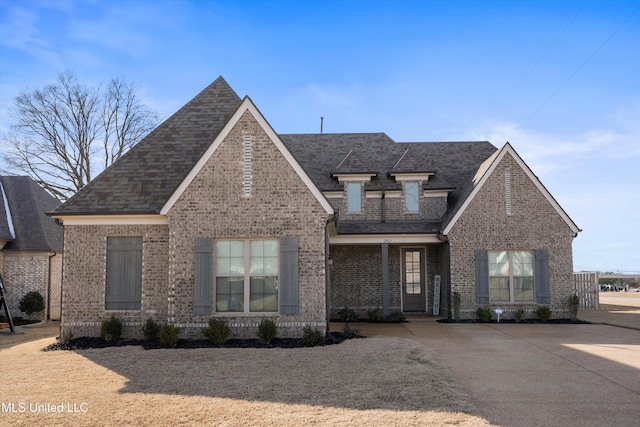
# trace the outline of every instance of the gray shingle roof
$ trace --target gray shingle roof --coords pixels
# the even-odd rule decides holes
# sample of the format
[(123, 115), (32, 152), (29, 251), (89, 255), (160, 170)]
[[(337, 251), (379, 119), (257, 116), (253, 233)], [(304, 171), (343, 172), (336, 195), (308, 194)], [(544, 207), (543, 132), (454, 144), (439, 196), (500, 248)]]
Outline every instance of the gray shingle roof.
[[(55, 223), (55, 219), (46, 216), (46, 212), (51, 211), (60, 205), (59, 201), (47, 192), (28, 176), (1, 176), (0, 182), (6, 196), (15, 233), (15, 239), (7, 243), (3, 250), (12, 251), (59, 251), (63, 249), (63, 227)], [(0, 225), (4, 224), (8, 225), (8, 215), (3, 206), (0, 210)]]
[(442, 222), (438, 221), (433, 222), (421, 221), (404, 221), (400, 222), (392, 221), (382, 223), (379, 221), (338, 221), (338, 234), (345, 235), (356, 234), (429, 234), (438, 233), (441, 228)]
[(142, 140), (128, 152), (56, 210), (54, 214), (98, 214), (121, 213), (159, 213), (162, 207), (185, 178), (240, 105), (241, 100), (221, 76)]
[[(56, 210), (54, 214), (70, 215), (158, 213), (189, 173), (240, 105), (242, 101), (223, 79), (221, 76), (134, 147), (125, 155)], [(340, 134), (287, 134), (278, 136), (321, 191), (342, 191), (343, 185), (331, 174), (342, 173), (371, 173), (377, 175), (364, 187), (369, 190), (400, 189), (401, 185), (388, 174), (403, 172), (429, 172), (434, 173), (424, 185), (424, 189), (450, 189), (449, 210), (444, 219), (445, 223), (472, 189), (472, 179), (482, 162), (497, 150), (490, 142), (437, 142), (397, 143), (383, 133), (344, 133)], [(374, 230), (372, 224), (343, 224), (341, 230), (347, 233), (357, 230), (361, 232), (386, 232), (397, 225), (382, 225)], [(405, 224), (403, 229), (421, 233), (436, 228), (435, 223), (424, 223), (420, 225)]]

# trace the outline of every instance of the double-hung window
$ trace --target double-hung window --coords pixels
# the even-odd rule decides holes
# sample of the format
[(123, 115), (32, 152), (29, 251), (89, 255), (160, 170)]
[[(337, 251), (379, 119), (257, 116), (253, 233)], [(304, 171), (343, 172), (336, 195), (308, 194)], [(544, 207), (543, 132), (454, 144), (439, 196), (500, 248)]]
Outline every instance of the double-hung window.
[(279, 240), (218, 240), (215, 242), (216, 260), (215, 301), (216, 312), (278, 312), (279, 244)]
[(532, 251), (488, 251), (488, 258), (489, 280), (489, 298), (490, 302), (534, 302), (534, 255)]

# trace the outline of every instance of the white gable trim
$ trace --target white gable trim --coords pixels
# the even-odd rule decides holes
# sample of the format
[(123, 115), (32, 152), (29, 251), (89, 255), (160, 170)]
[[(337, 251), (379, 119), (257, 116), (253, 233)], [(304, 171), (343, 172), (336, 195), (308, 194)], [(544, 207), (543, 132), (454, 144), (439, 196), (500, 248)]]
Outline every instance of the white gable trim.
[[(478, 193), (491, 174), (493, 173), (497, 166), (508, 152), (512, 157), (556, 211), (563, 219), (574, 233), (578, 234), (581, 230), (566, 213), (546, 188), (508, 142), (502, 148), (491, 156), (480, 166), (479, 171), (474, 178), (474, 183), (475, 187), (459, 209), (443, 230), (443, 235), (447, 235)], [(484, 172), (480, 174), (483, 169)]]
[(328, 214), (333, 214), (334, 212), (332, 207), (322, 193), (315, 185), (300, 165), (295, 159), (266, 120), (253, 103), (250, 98), (246, 97), (242, 103), (231, 118), (187, 176), (162, 208), (160, 212), (162, 215), (166, 215), (195, 178), (204, 166), (241, 118), (247, 111), (251, 114), (295, 171)]

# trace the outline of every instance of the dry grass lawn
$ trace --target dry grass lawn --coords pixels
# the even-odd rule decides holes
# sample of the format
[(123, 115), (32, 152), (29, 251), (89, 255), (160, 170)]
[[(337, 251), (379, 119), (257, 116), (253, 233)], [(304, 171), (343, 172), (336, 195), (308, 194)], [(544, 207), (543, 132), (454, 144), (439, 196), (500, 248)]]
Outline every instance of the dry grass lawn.
[[(23, 336), (0, 335), (0, 356), (2, 371), (0, 425), (25, 426), (30, 425), (205, 425), (238, 426), (362, 425), (373, 426), (448, 425), (466, 426), (487, 425), (486, 420), (474, 415), (477, 411), (454, 382), (447, 370), (432, 351), (412, 340), (376, 337), (349, 341), (336, 346), (296, 349), (226, 349), (146, 350), (135, 346), (77, 351), (41, 352), (42, 348), (54, 342), (55, 327), (27, 327)], [(42, 409), (58, 409), (60, 404), (64, 412), (47, 412)]]

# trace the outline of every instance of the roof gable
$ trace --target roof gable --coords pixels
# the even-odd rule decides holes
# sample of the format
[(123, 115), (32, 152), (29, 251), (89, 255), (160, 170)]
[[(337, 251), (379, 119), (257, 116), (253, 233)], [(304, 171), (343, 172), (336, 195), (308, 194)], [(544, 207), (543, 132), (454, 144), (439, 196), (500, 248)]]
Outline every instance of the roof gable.
[(218, 134), (213, 142), (208, 148), (178, 187), (168, 199), (160, 211), (161, 214), (166, 215), (221, 144), (233, 128), (245, 113), (248, 112), (252, 115), (297, 174), (328, 214), (333, 213), (333, 209), (329, 203), (302, 167), (287, 148), (254, 104), (249, 97), (245, 97), (241, 104), (224, 127)]
[(481, 164), (472, 180), (472, 188), (468, 195), (462, 200), (457, 210), (451, 215), (442, 232), (446, 236), (472, 201), (476, 196), (502, 159), (508, 154), (512, 157), (546, 199), (574, 233), (578, 233), (581, 231), (537, 177), (509, 143), (507, 142), (501, 149), (488, 158)]
[(238, 108), (242, 101), (222, 77), (219, 77), (113, 164), (56, 210), (53, 216), (97, 214), (157, 214), (183, 181)]
[(10, 232), (13, 231), (13, 238), (4, 246), (4, 250), (29, 251), (50, 251), (63, 249), (63, 228), (56, 223), (54, 219), (46, 216), (46, 212), (53, 210), (60, 205), (59, 201), (47, 192), (28, 176), (2, 176), (0, 180), (0, 186), (3, 192), (0, 196), (2, 207), (0, 211), (0, 225), (6, 225)]

